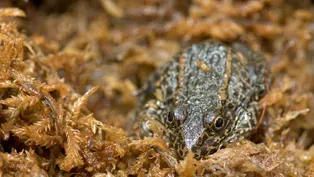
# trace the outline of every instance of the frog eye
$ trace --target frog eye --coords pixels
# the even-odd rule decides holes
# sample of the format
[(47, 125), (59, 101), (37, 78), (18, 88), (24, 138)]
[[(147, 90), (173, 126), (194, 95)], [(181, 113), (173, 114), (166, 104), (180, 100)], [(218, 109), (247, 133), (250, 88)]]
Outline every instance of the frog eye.
[(212, 112), (213, 113), (209, 113), (204, 119), (204, 123), (205, 125), (210, 127), (214, 130), (219, 130), (224, 127), (225, 121), (224, 123), (224, 119), (219, 115), (216, 115), (216, 114)]
[(168, 112), (167, 120), (168, 122), (172, 122), (174, 119), (174, 113), (171, 111)]
[(214, 123), (214, 128), (217, 130), (221, 129), (224, 125), (224, 119), (220, 116), (219, 116), (215, 118)]

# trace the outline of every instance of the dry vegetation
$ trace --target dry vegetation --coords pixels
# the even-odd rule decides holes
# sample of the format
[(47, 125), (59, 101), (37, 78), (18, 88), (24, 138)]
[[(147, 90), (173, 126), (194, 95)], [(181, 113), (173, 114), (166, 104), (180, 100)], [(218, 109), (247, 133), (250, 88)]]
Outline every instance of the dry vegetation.
[[(32, 0), (27, 2), (22, 0), (0, 0), (0, 21), (0, 176), (186, 176), (201, 175), (224, 176), (314, 176), (314, 38), (314, 5), (311, 1), (281, 0), (264, 0), (252, 1), (230, 0), (182, 0), (178, 1), (160, 0), (122, 0), (64, 1)], [(142, 86), (149, 74), (158, 66), (171, 59), (182, 46), (212, 38), (228, 42), (240, 41), (265, 54), (270, 64), (269, 75), (272, 80), (268, 94), (260, 102), (261, 107), (266, 107), (265, 115), (257, 131), (250, 139), (233, 144), (213, 154), (206, 160), (196, 161), (190, 153), (184, 160), (177, 160), (171, 156), (166, 142), (156, 136), (142, 140), (126, 131), (136, 107), (137, 99), (131, 94)]]

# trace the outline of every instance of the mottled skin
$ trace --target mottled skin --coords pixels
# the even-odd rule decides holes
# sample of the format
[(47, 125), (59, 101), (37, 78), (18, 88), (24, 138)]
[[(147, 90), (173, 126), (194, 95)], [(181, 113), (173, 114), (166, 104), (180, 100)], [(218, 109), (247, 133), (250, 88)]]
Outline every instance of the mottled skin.
[(171, 61), (157, 70), (149, 80), (141, 97), (140, 107), (138, 115), (143, 135), (150, 136), (154, 133), (150, 130), (151, 123), (158, 121), (163, 127), (163, 136), (176, 151), (180, 157), (184, 157), (188, 151), (193, 151), (196, 158), (201, 158), (216, 151), (224, 145), (249, 135), (255, 127), (259, 119), (258, 101), (265, 91), (265, 60), (261, 55), (252, 51), (244, 46), (238, 44), (228, 45), (213, 41), (206, 41), (206, 42), (195, 44), (183, 50)]

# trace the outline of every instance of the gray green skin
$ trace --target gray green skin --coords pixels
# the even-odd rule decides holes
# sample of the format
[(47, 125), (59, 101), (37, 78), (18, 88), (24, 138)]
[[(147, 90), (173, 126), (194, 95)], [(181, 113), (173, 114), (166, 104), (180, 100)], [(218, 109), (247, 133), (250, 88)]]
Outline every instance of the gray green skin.
[[(263, 56), (242, 45), (238, 44), (227, 45), (219, 42), (211, 41), (201, 42), (183, 50), (172, 60), (157, 70), (150, 78), (143, 92), (140, 97), (140, 104), (137, 117), (140, 121), (141, 133), (145, 136), (152, 136), (154, 132), (151, 131), (150, 127), (153, 121), (158, 121), (163, 127), (163, 137), (182, 159), (189, 151), (195, 152), (195, 158), (203, 158), (213, 153), (218, 149), (230, 143), (246, 137), (252, 133), (257, 124), (260, 113), (258, 106), (258, 101), (265, 93), (266, 86), (265, 84), (266, 62)], [(210, 70), (205, 71), (195, 64), (201, 60)]]

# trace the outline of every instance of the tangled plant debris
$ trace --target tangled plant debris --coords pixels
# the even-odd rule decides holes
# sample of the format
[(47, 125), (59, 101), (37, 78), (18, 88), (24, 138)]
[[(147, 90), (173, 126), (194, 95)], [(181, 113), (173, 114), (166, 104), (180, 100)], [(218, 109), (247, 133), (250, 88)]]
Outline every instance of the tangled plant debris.
[[(201, 175), (225, 176), (314, 176), (314, 170), (314, 99), (313, 95), (314, 91), (314, 4), (310, 1), (279, 0), (229, 1), (217, 1), (189, 0), (175, 1), (137, 0), (131, 1), (117, 0), (69, 1), (61, 6), (61, 2), (5, 0), (0, 2), (0, 142), (0, 176), (186, 176)], [(132, 94), (141, 87), (149, 75), (157, 67), (168, 61), (184, 46), (211, 38), (228, 42), (241, 42), (264, 54), (269, 62), (269, 76), (271, 80), (268, 93), (260, 102), (260, 107), (266, 107), (263, 118), (255, 134), (247, 140), (242, 140), (216, 152), (203, 160), (195, 160), (192, 153), (182, 160), (177, 160), (161, 137), (149, 137), (141, 139), (135, 125), (130, 125), (130, 121), (135, 112), (137, 100)], [(131, 134), (129, 128), (137, 130)]]

